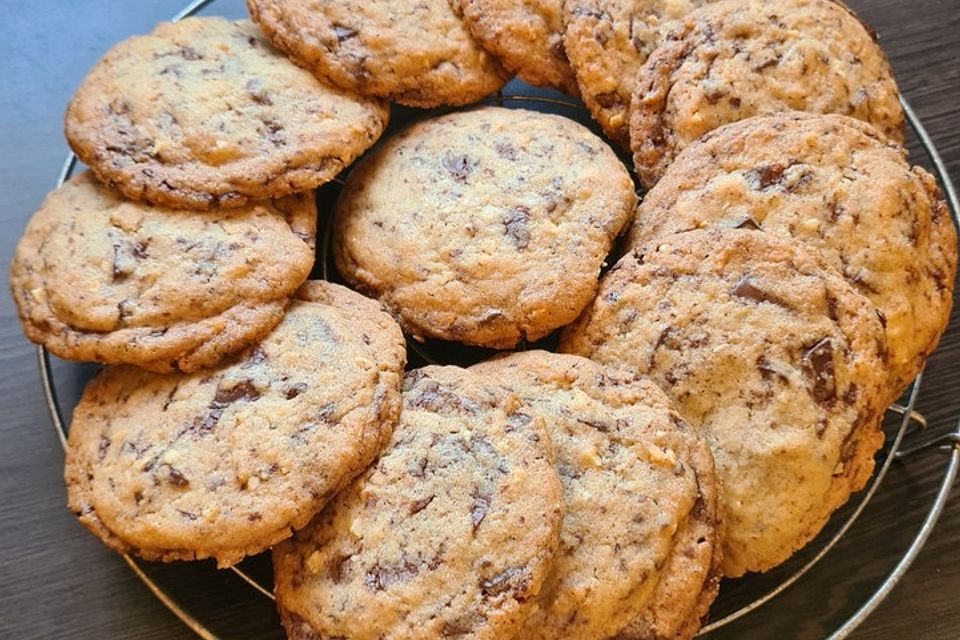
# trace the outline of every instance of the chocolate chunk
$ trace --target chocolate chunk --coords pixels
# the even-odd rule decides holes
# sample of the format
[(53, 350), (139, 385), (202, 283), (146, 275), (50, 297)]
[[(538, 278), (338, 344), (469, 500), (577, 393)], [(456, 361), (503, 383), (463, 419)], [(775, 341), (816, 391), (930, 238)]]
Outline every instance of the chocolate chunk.
[(499, 156), (510, 161), (516, 161), (518, 157), (517, 149), (511, 143), (504, 141), (499, 141), (494, 145)]
[(531, 578), (529, 568), (525, 566), (523, 567), (511, 567), (491, 578), (481, 581), (480, 586), (482, 594), (486, 597), (497, 597), (507, 593), (512, 593), (516, 599), (520, 599), (524, 591), (528, 589)]
[(118, 239), (113, 243), (114, 255), (113, 264), (112, 268), (114, 281), (120, 280), (132, 274), (138, 261), (148, 257), (147, 247), (144, 243), (139, 241), (134, 243), (124, 239)]
[(249, 357), (240, 368), (244, 369), (248, 369), (260, 364), (268, 359), (268, 357), (265, 351), (258, 344), (251, 352)]
[(409, 510), (409, 515), (414, 515), (418, 513), (424, 509), (434, 500), (435, 496), (431, 494), (431, 496), (425, 498), (419, 499), (411, 503)]
[(761, 289), (756, 285), (754, 280), (748, 275), (743, 275), (730, 291), (732, 295), (759, 303), (766, 302), (778, 305), (787, 309), (792, 309), (783, 300)]
[(509, 473), (509, 467), (506, 462), (489, 437), (485, 434), (474, 431), (466, 445), (468, 451), (477, 456), (485, 456), (489, 462), (496, 461), (496, 466), (498, 471), (504, 474)]
[(846, 212), (843, 206), (835, 202), (831, 202), (830, 207), (830, 222), (837, 222), (841, 216)]
[(412, 462), (408, 465), (408, 473), (412, 476), (418, 478), (423, 478), (425, 475), (425, 471), (428, 464), (428, 458), (424, 457)]
[(836, 399), (836, 391), (835, 372), (833, 358), (833, 347), (831, 338), (823, 338), (807, 350), (804, 354), (802, 360), (803, 369), (812, 382), (811, 394), (818, 403), (824, 405), (832, 404)]
[(266, 106), (269, 106), (273, 104), (268, 92), (267, 91), (260, 80), (255, 78), (247, 82), (245, 87), (251, 98), (255, 103)]
[(441, 162), (442, 165), (453, 178), (458, 182), (465, 182), (472, 169), (469, 161), (467, 157), (463, 155), (454, 155), (446, 154)]
[(499, 309), (490, 309), (483, 314), (478, 320), (479, 324), (487, 324), (496, 320), (503, 317), (504, 315), (503, 311)]
[(610, 425), (599, 420), (593, 419), (586, 419), (577, 417), (576, 420), (579, 423), (594, 429), (603, 433), (609, 433), (611, 429)]
[(233, 403), (243, 401), (257, 401), (260, 397), (260, 393), (253, 384), (251, 380), (245, 380), (229, 388), (218, 387), (213, 400), (209, 405), (205, 414), (196, 418), (191, 426), (191, 430), (202, 434), (211, 432), (218, 423), (224, 410)]
[[(654, 352), (664, 345), (670, 337), (674, 330), (674, 327), (668, 326), (661, 330), (652, 348)], [(651, 360), (654, 356), (651, 353)]]
[(531, 238), (528, 226), (529, 218), (529, 208), (522, 206), (518, 206), (513, 208), (509, 214), (502, 220), (505, 227), (505, 234), (512, 238), (514, 243), (518, 249), (524, 249), (528, 247)]
[(316, 417), (322, 422), (326, 424), (333, 424), (339, 421), (334, 419), (337, 410), (335, 403), (327, 403), (317, 412)]
[(784, 383), (788, 382), (787, 376), (774, 366), (764, 355), (760, 355), (757, 359), (756, 364), (758, 370), (765, 380), (771, 380), (775, 378)]
[(718, 104), (720, 100), (729, 94), (723, 89), (716, 88), (705, 91), (704, 97), (709, 104), (714, 105)]
[(183, 46), (178, 49), (177, 53), (186, 60), (191, 61), (197, 61), (203, 59), (203, 55), (199, 53), (196, 49), (188, 46)]
[(879, 321), (885, 330), (887, 326), (887, 319), (885, 314), (878, 308), (875, 311), (877, 315)]
[(745, 177), (748, 183), (755, 190), (764, 191), (775, 185), (779, 184), (782, 179), (785, 167), (781, 165), (765, 165), (754, 169), (746, 173)]
[(506, 432), (512, 432), (525, 426), (530, 424), (532, 420), (531, 416), (525, 413), (519, 412), (514, 412), (509, 415), (505, 429)]
[(408, 392), (420, 382), (425, 376), (422, 370), (416, 369), (406, 373), (403, 380), (402, 389), (404, 392)]
[(247, 379), (229, 388), (219, 387), (217, 390), (212, 404), (218, 404), (224, 406), (240, 401), (254, 401), (260, 398), (260, 393), (253, 384), (251, 380)]
[(126, 298), (118, 303), (117, 307), (120, 321), (123, 322), (133, 314), (136, 306), (136, 303), (131, 298)]
[(365, 574), (364, 579), (364, 586), (371, 591), (381, 591), (386, 589), (393, 585), (402, 583), (408, 581), (419, 573), (419, 568), (414, 564), (404, 560), (400, 564), (383, 567), (376, 565)]
[(607, 12), (580, 6), (574, 6), (570, 12), (572, 15), (580, 17), (591, 17), (600, 20), (604, 20), (608, 22), (613, 21)]
[(471, 517), (472, 529), (475, 535), (490, 509), (492, 498), (491, 494), (478, 491), (473, 494), (473, 505), (471, 511)]
[(759, 226), (749, 215), (745, 215), (740, 218), (729, 223), (730, 228), (752, 230), (760, 230)]
[(445, 621), (441, 631), (442, 638), (460, 638), (471, 635), (476, 625), (480, 622), (474, 618), (477, 616), (472, 616), (469, 618), (464, 617), (449, 621)]
[(265, 118), (260, 121), (262, 122), (266, 132), (265, 137), (275, 146), (283, 146), (287, 143), (285, 138), (280, 134), (285, 128), (275, 120), (271, 118)]
[(348, 39), (353, 38), (359, 32), (355, 29), (341, 24), (334, 24), (333, 29), (339, 43), (341, 43)]
[(781, 58), (779, 54), (771, 57), (764, 60), (759, 63), (753, 65), (752, 70), (756, 72), (759, 72), (767, 68), (777, 65), (780, 61)]
[(170, 483), (179, 488), (185, 488), (189, 486), (189, 480), (176, 468), (170, 465), (169, 470), (169, 479)]
[(287, 388), (284, 393), (286, 399), (292, 399), (298, 396), (308, 389), (307, 385), (304, 383), (297, 383), (292, 386)]
[(98, 446), (98, 461), (102, 461), (105, 457), (108, 450), (111, 445), (111, 440), (107, 437), (101, 434)]
[(480, 411), (478, 406), (449, 390), (441, 387), (438, 383), (429, 379), (423, 386), (423, 390), (418, 395), (407, 402), (410, 407), (440, 413), (450, 412), (476, 414)]

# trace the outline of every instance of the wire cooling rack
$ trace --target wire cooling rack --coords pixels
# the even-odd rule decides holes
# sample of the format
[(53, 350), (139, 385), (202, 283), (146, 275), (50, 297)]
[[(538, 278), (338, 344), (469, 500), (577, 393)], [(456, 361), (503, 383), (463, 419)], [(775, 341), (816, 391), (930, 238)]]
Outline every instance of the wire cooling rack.
[[(832, 640), (844, 639), (878, 607), (901, 579), (926, 542), (945, 506), (960, 467), (960, 423), (944, 429), (927, 429), (927, 419), (915, 410), (922, 386), (922, 374), (918, 376), (900, 403), (890, 406), (884, 424), (885, 446), (878, 454), (878, 466), (867, 488), (857, 495), (831, 518), (821, 535), (782, 566), (767, 574), (722, 582), (720, 595), (712, 608), (711, 621), (702, 628), (697, 637), (717, 638), (728, 635), (735, 624), (758, 610), (778, 607), (778, 597), (792, 587), (803, 589), (803, 580), (844, 538), (879, 491), (894, 462), (909, 463), (921, 453), (935, 448), (947, 454), (946, 463), (923, 468), (930, 474), (936, 474), (936, 489), (926, 514), (913, 539), (887, 576), (858, 603), (856, 609), (824, 635)], [(227, 640), (213, 630), (203, 612), (192, 611), (181, 602), (190, 595), (182, 592), (184, 581), (169, 580), (169, 573), (178, 567), (160, 567), (123, 554), (123, 560), (154, 595), (203, 640)], [(499, 94), (491, 101), (509, 107), (521, 107), (564, 114), (596, 130), (582, 105), (573, 99), (534, 89), (515, 82), (508, 86), (511, 91)], [(268, 554), (263, 554), (230, 568), (241, 591), (232, 586), (231, 597), (247, 597), (258, 612), (272, 611), (272, 585)], [(935, 174), (944, 193), (955, 225), (960, 214), (957, 192), (936, 149), (918, 117), (907, 102), (901, 99), (911, 134), (925, 155), (925, 163)], [(36, 347), (43, 391), (56, 434), (65, 449), (67, 431), (54, 368), (47, 350)], [(464, 363), (482, 359), (488, 352), (435, 342), (420, 343), (410, 340), (411, 361)], [(322, 226), (316, 277), (337, 278), (330, 259), (330, 224)], [(339, 188), (336, 182), (318, 191), (318, 202), (321, 212), (328, 212)], [(194, 0), (172, 19), (177, 20), (196, 14), (216, 0)], [(58, 186), (70, 177), (79, 164), (75, 155), (69, 154), (58, 177)], [(266, 626), (280, 639), (284, 636), (277, 619)], [(395, 109), (395, 121), (404, 121), (404, 109)], [(180, 593), (169, 585), (179, 581)], [(89, 370), (73, 376), (89, 377)], [(212, 566), (201, 567), (216, 574)]]

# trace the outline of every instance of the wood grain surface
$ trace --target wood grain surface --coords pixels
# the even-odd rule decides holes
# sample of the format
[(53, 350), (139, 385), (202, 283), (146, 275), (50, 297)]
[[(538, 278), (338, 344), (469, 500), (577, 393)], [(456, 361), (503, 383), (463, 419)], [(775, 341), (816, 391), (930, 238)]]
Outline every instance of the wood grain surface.
[[(196, 637), (140, 583), (119, 557), (86, 532), (65, 507), (61, 448), (49, 420), (39, 384), (34, 349), (22, 336), (9, 294), (0, 297), (0, 543), (7, 550), (0, 562), (0, 638), (166, 639)], [(183, 7), (184, 0), (106, 1), (3, 0), (0, 22), (0, 146), (0, 258), (6, 266), (26, 221), (53, 184), (67, 148), (62, 136), (62, 115), (67, 100), (87, 69), (115, 42), (129, 35), (145, 32)], [(934, 450), (894, 464), (876, 497), (848, 536), (812, 573), (777, 600), (717, 637), (819, 638), (852, 613), (890, 571), (917, 531), (938, 483), (946, 457)], [(960, 178), (960, 9), (957, 0), (849, 0), (851, 4), (880, 35), (904, 93), (931, 134), (955, 180)], [(960, 498), (951, 500), (934, 534), (912, 569), (883, 605), (852, 637), (863, 639), (952, 639), (960, 637)], [(217, 572), (208, 564), (155, 567), (152, 572), (225, 639), (281, 638), (268, 602), (250, 599), (249, 589), (228, 572)], [(930, 420), (930, 433), (911, 436), (913, 442), (954, 429), (960, 416), (960, 319), (955, 311), (950, 331), (930, 361), (918, 407)], [(56, 364), (65, 404), (75, 400), (90, 367)], [(240, 0), (220, 0), (210, 11), (232, 17), (244, 15)], [(742, 583), (724, 584), (727, 599), (747, 590)], [(267, 571), (265, 563), (254, 563), (253, 570)]]

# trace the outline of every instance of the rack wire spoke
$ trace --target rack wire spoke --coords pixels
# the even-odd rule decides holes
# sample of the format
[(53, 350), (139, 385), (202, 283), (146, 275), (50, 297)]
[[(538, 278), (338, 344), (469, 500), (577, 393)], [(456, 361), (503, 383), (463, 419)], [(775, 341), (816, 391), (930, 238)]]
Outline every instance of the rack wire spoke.
[(270, 590), (263, 586), (248, 574), (235, 565), (230, 567), (231, 570), (257, 591), (271, 600), (276, 600), (273, 594)]

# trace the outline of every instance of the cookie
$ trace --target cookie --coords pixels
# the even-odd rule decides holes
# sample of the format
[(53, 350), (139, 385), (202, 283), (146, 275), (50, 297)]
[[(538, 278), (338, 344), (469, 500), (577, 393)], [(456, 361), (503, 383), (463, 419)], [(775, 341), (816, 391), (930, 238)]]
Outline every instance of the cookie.
[(276, 599), (289, 637), (295, 640), (314, 638), (377, 638), (381, 640), (452, 638), (487, 640), (514, 637), (533, 606), (557, 548), (562, 517), (562, 497), (544, 421), (517, 398), (481, 376), (456, 367), (427, 367), (406, 374), (400, 422), (380, 460), (335, 498), (310, 525), (273, 551)]
[(817, 534), (832, 512), (867, 482), (883, 437), (879, 428), (888, 374), (884, 331), (875, 307), (838, 274), (812, 254), (768, 234), (750, 230), (716, 229), (678, 234), (625, 255), (606, 276), (594, 304), (564, 334), (559, 348), (611, 365), (620, 364), (658, 383), (677, 405), (682, 415), (710, 444), (716, 462), (727, 525), (723, 553), (723, 572), (731, 577), (775, 567)]
[(400, 327), (374, 302), (339, 286), (321, 282), (306, 283), (282, 322), (263, 342), (214, 370), (190, 374), (156, 374), (129, 367), (105, 368), (88, 386), (75, 410), (69, 434), (65, 473), (69, 505), (83, 524), (114, 549), (161, 561), (215, 558), (221, 568), (269, 548), (308, 523), (329, 499), (371, 462), (389, 438), (400, 408), (401, 378), (406, 356)]
[(629, 148), (629, 108), (633, 93), (637, 73), (651, 52), (685, 14), (713, 0), (565, 0), (565, 22), (564, 43), (583, 101), (606, 135), (623, 149)]
[(479, 44), (494, 55), (508, 69), (530, 85), (554, 88), (573, 96), (578, 95), (577, 84), (563, 45), (563, 0), (450, 0), (451, 5), (463, 19), (469, 31)]
[(609, 147), (580, 124), (559, 116), (493, 107), (446, 115), (417, 123), (379, 147), (350, 174), (335, 210), (333, 249), (337, 267), (349, 284), (382, 300), (414, 338), (430, 337), (495, 348), (509, 348), (524, 340), (535, 340), (574, 320), (595, 294), (599, 272), (613, 241), (631, 215), (636, 200), (629, 174)]
[(934, 178), (920, 167), (909, 167), (902, 148), (884, 141), (871, 126), (846, 116), (793, 113), (751, 119), (721, 127), (685, 149), (642, 201), (627, 246), (641, 246), (651, 240), (682, 231), (714, 226), (755, 228), (805, 246), (819, 253), (883, 313), (890, 356), (891, 398), (897, 397), (922, 368), (925, 358), (935, 348), (949, 321), (957, 258), (957, 235)]
[(841, 3), (830, 0), (725, 0), (689, 13), (673, 33), (651, 54), (637, 76), (630, 118), (630, 135), (636, 171), (644, 187), (652, 186), (682, 149), (715, 127), (754, 116), (791, 110), (848, 115), (871, 124), (892, 140), (903, 142), (904, 117), (891, 69), (873, 34)]
[(115, 364), (131, 364), (159, 372), (192, 371), (209, 366), (265, 336), (281, 319), (291, 297), (309, 275), (314, 259), (316, 208), (312, 194), (297, 195), (236, 209), (209, 212), (182, 211), (150, 206), (126, 200), (84, 172), (51, 193), (29, 223), (17, 247), (11, 267), (10, 284), (26, 336), (61, 358)]
[(544, 418), (555, 451), (565, 506), (560, 545), (555, 565), (519, 637), (528, 640), (593, 640), (597, 638), (692, 638), (716, 593), (719, 581), (718, 490), (713, 461), (707, 444), (688, 429), (662, 391), (648, 380), (609, 373), (588, 359), (539, 351), (530, 351), (497, 358), (470, 368), (515, 393)]
[(129, 38), (113, 47), (91, 70), (75, 94), (66, 112), (65, 133), (72, 148), (99, 178), (132, 199), (175, 208), (204, 209), (241, 206), (245, 203), (309, 190), (329, 181), (379, 137), (390, 115), (386, 104), (328, 87), (271, 47), (250, 21), (232, 22), (214, 16), (159, 24), (150, 35)]
[(500, 89), (509, 77), (504, 68), (473, 39), (446, 0), (421, 0), (415, 3), (404, 0), (346, 0), (318, 3), (301, 0), (246, 0), (250, 15), (274, 44), (323, 79), (349, 91), (387, 99), (404, 105), (424, 108), (472, 103)]

